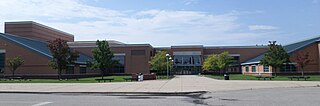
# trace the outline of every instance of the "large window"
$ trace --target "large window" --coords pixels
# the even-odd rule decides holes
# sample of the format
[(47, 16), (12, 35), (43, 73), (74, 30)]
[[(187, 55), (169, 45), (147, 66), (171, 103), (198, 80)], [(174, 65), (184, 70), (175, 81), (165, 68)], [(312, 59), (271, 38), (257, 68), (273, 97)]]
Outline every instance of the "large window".
[(269, 72), (269, 66), (267, 65), (262, 66), (264, 67), (264, 72)]
[(112, 73), (124, 73), (125, 71), (125, 55), (115, 55), (113, 59), (114, 60), (118, 61), (118, 65), (117, 63), (112, 70)]
[(84, 65), (80, 65), (79, 68), (79, 73), (81, 74), (85, 74), (86, 72), (87, 67)]
[(0, 53), (0, 73), (4, 73), (5, 61), (5, 53)]
[(280, 70), (282, 72), (296, 72), (297, 70), (294, 64), (286, 64), (282, 66)]
[(74, 66), (70, 66), (72, 65), (68, 66), (67, 67), (66, 74), (74, 74)]
[(256, 66), (252, 66), (251, 69), (252, 67), (252, 72), (256, 72)]
[(174, 64), (177, 66), (200, 66), (201, 64), (201, 56), (199, 55), (176, 55), (178, 56), (174, 56)]

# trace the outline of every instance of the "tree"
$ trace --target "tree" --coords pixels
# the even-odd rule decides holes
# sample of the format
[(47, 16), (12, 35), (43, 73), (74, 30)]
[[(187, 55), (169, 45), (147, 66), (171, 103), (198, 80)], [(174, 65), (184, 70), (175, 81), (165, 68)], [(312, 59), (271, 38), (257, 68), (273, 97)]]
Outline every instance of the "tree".
[(22, 64), (23, 66), (24, 60), (19, 57), (16, 57), (8, 60), (10, 70), (12, 71), (12, 77), (16, 76), (15, 75), (15, 71), (18, 69), (16, 68), (19, 68)]
[(52, 55), (52, 59), (49, 63), (49, 67), (50, 65), (53, 69), (58, 70), (58, 79), (61, 80), (61, 77), (62, 71), (67, 69), (68, 65), (70, 65), (74, 64), (78, 57), (79, 57), (79, 53), (75, 51), (72, 51), (69, 47), (67, 43), (68, 42), (59, 38), (58, 39), (51, 41), (49, 41), (49, 45), (48, 46)]
[(275, 71), (275, 76), (277, 76), (277, 69), (281, 67), (284, 63), (288, 63), (289, 61), (289, 57), (290, 57), (286, 50), (284, 49), (282, 45), (276, 44), (276, 41), (269, 41), (268, 47), (269, 47), (265, 54), (264, 55), (264, 56), (260, 62), (260, 64), (267, 65), (269, 65), (273, 67)]
[[(157, 70), (157, 73), (160, 69), (161, 71), (166, 70), (167, 66), (166, 52), (165, 51), (161, 51), (157, 53), (156, 52), (155, 56), (153, 56), (149, 62), (151, 69), (152, 70)], [(159, 74), (158, 72), (157, 74)]]
[(218, 55), (216, 54), (212, 54), (207, 57), (209, 58), (206, 58), (204, 62), (202, 67), (204, 71), (205, 70), (218, 70), (219, 68), (218, 69), (216, 62), (217, 64)]
[(203, 69), (206, 70), (219, 70), (219, 71), (220, 76), (222, 72), (226, 72), (226, 68), (233, 62), (233, 57), (228, 55), (230, 54), (228, 52), (224, 52), (222, 53), (217, 55), (215, 54), (210, 55), (205, 61), (204, 64)]
[(94, 70), (100, 70), (102, 79), (104, 78), (105, 73), (109, 70), (114, 67), (114, 65), (118, 64), (118, 61), (114, 60), (113, 59), (114, 55), (112, 51), (110, 50), (108, 42), (105, 40), (101, 41), (97, 40), (96, 44), (98, 47), (93, 49), (92, 51), (94, 60), (91, 62), (89, 61), (88, 63), (90, 67)]
[(309, 57), (309, 52), (303, 53), (305, 52), (299, 52), (296, 54), (295, 55), (293, 62), (297, 63), (294, 65), (302, 70), (301, 71), (302, 76), (304, 76), (304, 67), (310, 63), (312, 61)]

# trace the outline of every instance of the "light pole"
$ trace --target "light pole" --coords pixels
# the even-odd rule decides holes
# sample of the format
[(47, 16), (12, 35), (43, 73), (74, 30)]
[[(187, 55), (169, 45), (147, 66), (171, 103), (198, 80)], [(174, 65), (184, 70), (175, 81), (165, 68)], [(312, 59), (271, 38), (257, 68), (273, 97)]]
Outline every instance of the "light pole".
[(169, 77), (169, 63), (168, 65), (169, 61), (169, 60), (173, 59), (170, 57), (170, 54), (166, 54), (167, 66), (167, 80)]

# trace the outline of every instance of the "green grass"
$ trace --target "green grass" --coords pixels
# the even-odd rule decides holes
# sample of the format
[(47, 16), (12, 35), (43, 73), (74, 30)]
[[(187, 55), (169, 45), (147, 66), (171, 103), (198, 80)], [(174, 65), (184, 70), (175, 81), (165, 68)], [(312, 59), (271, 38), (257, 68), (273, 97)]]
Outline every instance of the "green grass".
[[(255, 77), (255, 76), (248, 75), (236, 74), (230, 74), (230, 80), (259, 80), (256, 78)], [(273, 79), (271, 80), (282, 81), (290, 81), (292, 80), (287, 77), (289, 76), (278, 76)], [(320, 75), (306, 75), (311, 77), (309, 78), (311, 79), (307, 79), (307, 81), (320, 81)], [(222, 75), (207, 75), (205, 76), (210, 78), (222, 80), (224, 79), (224, 76)], [(304, 81), (304, 79), (300, 79), (300, 81)], [(298, 79), (293, 79), (293, 81), (295, 81)], [(264, 79), (259, 79), (261, 80), (262, 80)]]
[[(8, 81), (1, 80), (0, 83), (99, 83), (94, 79), (100, 78), (102, 77), (92, 77), (90, 78), (81, 78), (78, 80), (75, 79), (63, 80), (60, 81), (56, 79), (29, 79), (32, 81), (28, 81), (20, 80), (22, 81), (16, 80), (6, 80)], [(103, 78), (113, 78), (115, 79), (111, 82), (124, 82), (126, 81), (122, 78), (131, 78), (131, 76), (106, 76)], [(110, 81), (106, 81), (107, 83)]]
[[(1, 80), (0, 83), (99, 83), (94, 79), (99, 79), (102, 77), (91, 77), (89, 78), (81, 78), (78, 80), (75, 79), (63, 80), (60, 81), (56, 79), (29, 79), (32, 81), (28, 81), (20, 80), (22, 81), (16, 80), (5, 80), (7, 81)], [(122, 78), (132, 78), (132, 76), (106, 76), (103, 78), (113, 78), (115, 79), (111, 82), (124, 82), (126, 81)], [(157, 76), (157, 80), (166, 80), (169, 78), (165, 77), (167, 76)], [(107, 83), (109, 83), (108, 79), (106, 82)], [(172, 77), (169, 77), (170, 80), (171, 78), (172, 80)], [(129, 80), (128, 82), (130, 82)]]

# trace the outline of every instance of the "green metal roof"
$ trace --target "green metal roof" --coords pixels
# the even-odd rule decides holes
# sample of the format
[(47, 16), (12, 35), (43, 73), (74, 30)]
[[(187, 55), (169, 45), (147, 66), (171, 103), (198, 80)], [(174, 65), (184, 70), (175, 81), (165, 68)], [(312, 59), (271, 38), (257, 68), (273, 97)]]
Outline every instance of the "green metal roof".
[[(317, 37), (316, 37), (309, 39), (297, 42), (283, 46), (286, 51), (290, 54), (295, 51), (302, 49), (314, 43), (319, 41), (320, 40), (320, 36), (319, 36)], [(264, 53), (262, 53), (262, 54), (254, 58), (248, 60), (242, 63), (242, 65), (257, 63), (259, 63), (262, 58), (264, 57)]]
[[(49, 44), (46, 42), (39, 41), (26, 38), (17, 36), (15, 35), (4, 33), (0, 33), (0, 39), (4, 39), (4, 40), (12, 42), (17, 44), (22, 47), (23, 47), (32, 51), (48, 58), (48, 59), (52, 59), (52, 55), (47, 45)], [(92, 58), (88, 56), (81, 53), (80, 52), (79, 57), (76, 62), (77, 63), (84, 63), (88, 60), (92, 60)]]

